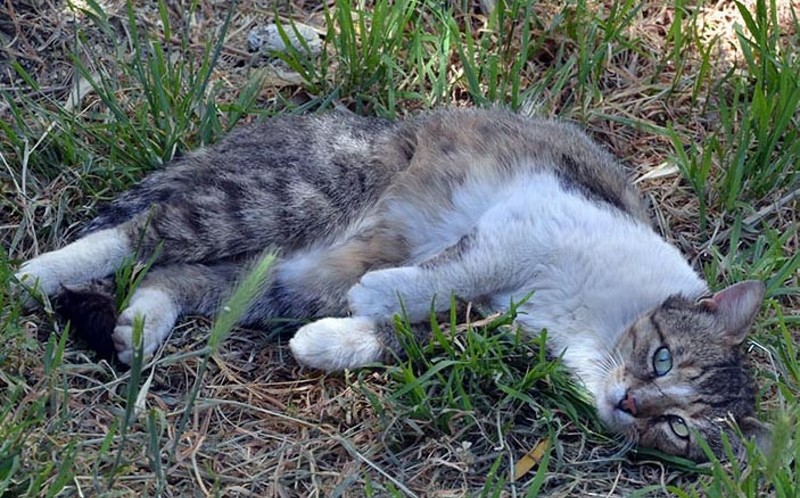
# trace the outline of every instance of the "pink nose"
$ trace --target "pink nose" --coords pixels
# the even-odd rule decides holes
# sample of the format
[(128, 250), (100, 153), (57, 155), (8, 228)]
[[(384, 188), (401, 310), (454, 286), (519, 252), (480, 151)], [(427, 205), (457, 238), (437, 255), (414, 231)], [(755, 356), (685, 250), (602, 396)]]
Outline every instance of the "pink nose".
[(621, 410), (633, 416), (637, 416), (637, 407), (635, 397), (629, 393), (626, 393), (625, 398), (621, 399), (617, 406), (617, 409)]

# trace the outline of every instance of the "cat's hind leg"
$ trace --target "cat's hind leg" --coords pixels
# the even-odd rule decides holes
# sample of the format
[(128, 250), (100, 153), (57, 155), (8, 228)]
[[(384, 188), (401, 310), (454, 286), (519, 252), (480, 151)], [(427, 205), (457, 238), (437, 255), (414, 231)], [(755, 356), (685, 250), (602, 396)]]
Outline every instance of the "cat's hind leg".
[(193, 313), (212, 316), (216, 313), (220, 303), (227, 296), (241, 269), (242, 263), (222, 262), (213, 265), (193, 264), (178, 264), (153, 267), (129, 298), (123, 310), (117, 315), (113, 284), (92, 282), (81, 286), (65, 287), (63, 294), (58, 298), (58, 312), (73, 323), (78, 336), (87, 341), (90, 347), (101, 354), (110, 349), (122, 363), (130, 364), (136, 345), (134, 341), (134, 330), (139, 322), (142, 326), (141, 346), (145, 357), (152, 355), (168, 336), (180, 316)]
[(48, 296), (52, 296), (63, 286), (67, 286), (81, 284), (96, 278), (100, 278), (110, 275), (124, 260), (133, 254), (126, 232), (117, 227), (94, 232), (60, 249), (37, 256), (23, 264), (15, 276), (20, 284)]
[(130, 364), (133, 358), (134, 350), (137, 346), (134, 340), (134, 331), (140, 322), (142, 328), (141, 339), (141, 346), (144, 358), (150, 357), (169, 335), (182, 311), (177, 302), (177, 297), (168, 289), (164, 289), (153, 286), (146, 286), (136, 290), (131, 298), (128, 306), (122, 311), (117, 320), (111, 336), (117, 357), (122, 363)]
[(188, 314), (196, 314), (212, 317), (216, 315), (223, 300), (228, 297), (235, 282), (247, 265), (242, 262), (229, 261), (212, 264), (177, 264), (155, 267), (148, 273), (140, 286), (135, 290), (127, 306), (118, 317), (112, 336), (118, 359), (124, 363), (129, 364), (135, 347), (133, 333), (138, 319), (143, 320), (142, 346), (145, 357), (151, 355), (165, 341), (179, 317)]

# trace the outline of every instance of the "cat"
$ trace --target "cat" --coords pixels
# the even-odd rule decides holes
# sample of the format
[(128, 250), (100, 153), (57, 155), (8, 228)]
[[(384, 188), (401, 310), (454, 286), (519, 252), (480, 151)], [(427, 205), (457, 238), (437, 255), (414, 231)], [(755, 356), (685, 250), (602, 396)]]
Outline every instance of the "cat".
[[(740, 452), (745, 444), (729, 424), (735, 421), (745, 437), (766, 445), (768, 428), (755, 418), (755, 386), (740, 347), (761, 306), (766, 287), (759, 281), (742, 281), (714, 294), (676, 249), (659, 236), (651, 225), (648, 208), (615, 159), (574, 125), (500, 110), (434, 110), (400, 122), (341, 113), (277, 117), (237, 130), (211, 148), (198, 150), (153, 173), (101, 210), (74, 243), (24, 262), (15, 278), (30, 291), (58, 297), (59, 307), (100, 351), (113, 352), (122, 363), (131, 362), (133, 318), (144, 317), (143, 351), (150, 356), (166, 338), (178, 319), (187, 314), (212, 315), (254, 259), (270, 248), (280, 255), (257, 299), (240, 322), (268, 328), (275, 319), (293, 319), (299, 328), (289, 343), (296, 360), (305, 366), (331, 371), (359, 367), (403, 354), (391, 320), (401, 310), (422, 331), (432, 312), (447, 312), (453, 297), (499, 312), (531, 295), (518, 309), (517, 325), (532, 336), (546, 328), (548, 346), (591, 394), (600, 419), (611, 431), (634, 443), (697, 460), (706, 459), (697, 438), (701, 435), (718, 455), (723, 453), (723, 433)], [(128, 259), (155, 262), (125, 308), (118, 313), (113, 300), (113, 272)]]

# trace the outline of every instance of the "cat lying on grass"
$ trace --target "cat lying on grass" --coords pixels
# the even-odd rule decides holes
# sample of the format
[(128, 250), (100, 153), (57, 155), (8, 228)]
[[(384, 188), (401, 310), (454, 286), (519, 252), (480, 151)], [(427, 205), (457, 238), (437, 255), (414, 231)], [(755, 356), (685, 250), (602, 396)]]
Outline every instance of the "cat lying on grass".
[[(534, 293), (519, 309), (517, 324), (532, 335), (546, 328), (548, 345), (593, 395), (598, 414), (609, 429), (635, 443), (695, 459), (704, 459), (698, 435), (720, 454), (725, 433), (738, 451), (744, 445), (728, 424), (734, 419), (745, 436), (763, 440), (767, 430), (754, 417), (754, 385), (740, 347), (761, 305), (766, 287), (758, 281), (743, 281), (713, 295), (679, 252), (652, 229), (645, 205), (613, 158), (573, 126), (548, 120), (526, 118), (497, 110), (446, 110), (396, 122), (338, 114), (282, 117), (238, 130), (212, 148), (195, 152), (152, 174), (108, 205), (72, 244), (24, 263), (17, 274), (19, 281), (49, 296), (61, 295), (62, 310), (99, 350), (113, 350), (123, 364), (132, 361), (134, 316), (144, 317), (143, 352), (153, 354), (183, 314), (212, 315), (254, 259), (268, 248), (278, 249), (280, 255), (262, 292), (241, 323), (266, 327), (277, 318), (304, 322), (289, 343), (296, 359), (307, 366), (331, 371), (358, 367), (402, 354), (391, 318), (402, 309), (412, 323), (428, 324), (431, 311), (447, 311), (451, 296), (500, 311)], [(124, 310), (117, 314), (112, 296), (114, 270), (131, 258), (156, 261)]]

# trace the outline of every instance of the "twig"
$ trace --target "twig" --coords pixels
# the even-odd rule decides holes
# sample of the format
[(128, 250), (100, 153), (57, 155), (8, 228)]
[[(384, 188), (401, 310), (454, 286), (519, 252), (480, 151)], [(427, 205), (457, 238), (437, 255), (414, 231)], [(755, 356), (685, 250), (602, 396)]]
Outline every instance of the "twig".
[[(787, 204), (800, 197), (800, 188), (797, 188), (782, 197), (777, 201), (761, 209), (755, 213), (743, 219), (741, 225), (751, 227), (763, 219), (768, 215), (776, 211)], [(732, 232), (732, 226), (720, 232), (713, 237), (701, 247), (699, 252), (707, 251), (715, 242), (723, 242), (729, 239)]]
[(385, 477), (401, 490), (408, 496), (416, 498), (418, 496), (414, 493), (402, 483), (393, 477), (379, 466), (368, 459), (355, 449), (349, 441), (343, 437), (338, 435), (333, 438), (340, 443), (344, 448), (354, 456)]

